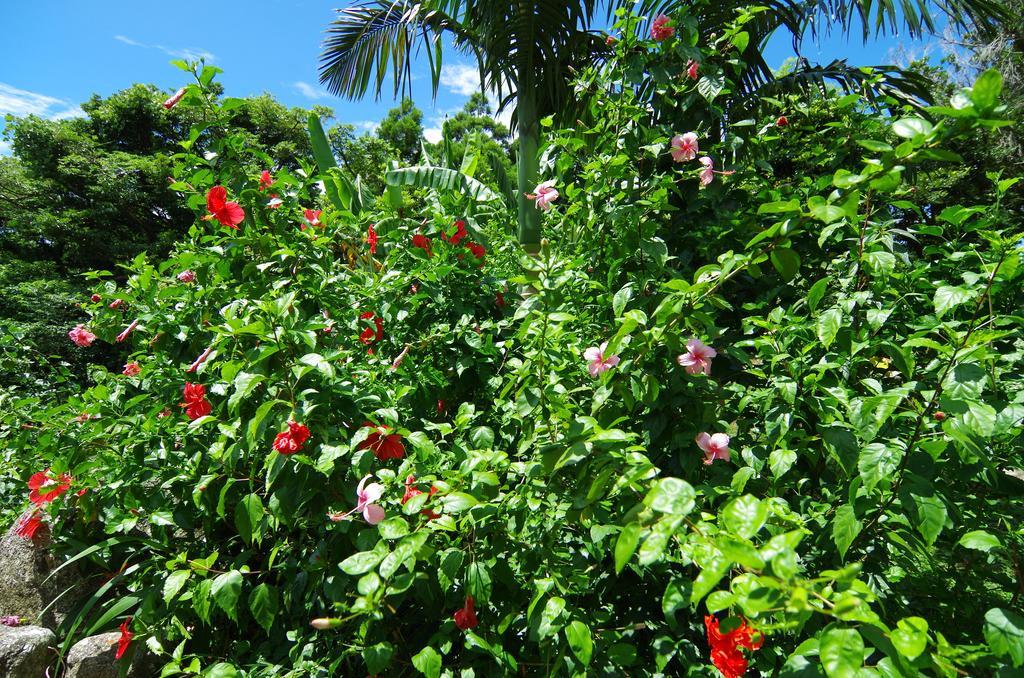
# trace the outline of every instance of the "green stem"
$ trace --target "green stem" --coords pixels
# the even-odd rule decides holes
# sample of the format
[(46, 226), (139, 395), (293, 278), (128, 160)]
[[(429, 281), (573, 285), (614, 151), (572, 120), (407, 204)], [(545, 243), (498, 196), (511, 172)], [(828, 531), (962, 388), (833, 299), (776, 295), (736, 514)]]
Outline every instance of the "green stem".
[(533, 73), (523, 73), (524, 81), (519, 89), (519, 97), (517, 105), (517, 120), (519, 136), (519, 154), (517, 163), (518, 183), (518, 235), (520, 243), (528, 254), (536, 254), (539, 250), (541, 236), (540, 215), (536, 205), (524, 195), (532, 192), (538, 183), (539, 161), (538, 157), (539, 135), (539, 122), (537, 118), (536, 101), (533, 92)]

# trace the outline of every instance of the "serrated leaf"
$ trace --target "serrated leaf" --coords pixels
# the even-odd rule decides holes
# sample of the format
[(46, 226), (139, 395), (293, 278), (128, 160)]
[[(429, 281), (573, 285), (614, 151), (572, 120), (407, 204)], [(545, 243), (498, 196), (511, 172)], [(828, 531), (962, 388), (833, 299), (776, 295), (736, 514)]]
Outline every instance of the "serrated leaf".
[(265, 583), (254, 588), (249, 597), (249, 607), (254, 619), (263, 629), (269, 633), (272, 627), (279, 608), (279, 599), (277, 589)]
[(824, 633), (821, 637), (819, 643), (819, 654), (822, 665), (828, 678), (856, 678), (863, 664), (864, 642), (858, 631), (851, 629), (834, 628)]
[(823, 312), (817, 319), (815, 323), (815, 334), (827, 350), (835, 339), (841, 326), (843, 315), (841, 309), (834, 307)]
[(766, 504), (757, 498), (748, 494), (732, 500), (722, 509), (720, 516), (726, 528), (745, 539), (752, 539), (766, 522), (768, 515), (768, 509)]
[(995, 536), (983, 530), (976, 530), (965, 533), (957, 543), (965, 548), (986, 552), (994, 548), (1000, 548), (1002, 545), (1000, 540)]
[(163, 591), (164, 601), (169, 603), (180, 591), (191, 575), (191, 570), (176, 570), (168, 575), (164, 582)]
[(238, 614), (237, 605), (240, 597), (243, 581), (242, 574), (237, 570), (233, 570), (219, 575), (212, 582), (211, 592), (214, 602), (234, 621), (238, 622)]
[(439, 678), (442, 666), (442, 658), (432, 646), (426, 646), (412, 657), (412, 663), (415, 669), (428, 678)]
[(1018, 667), (1024, 664), (1024, 618), (1013, 612), (999, 608), (993, 608), (986, 613), (983, 630), (986, 641), (994, 654), (1001, 657), (1008, 656), (1014, 667)]
[(832, 522), (832, 537), (841, 558), (845, 559), (849, 547), (862, 529), (862, 523), (857, 518), (854, 508), (847, 503), (838, 508)]

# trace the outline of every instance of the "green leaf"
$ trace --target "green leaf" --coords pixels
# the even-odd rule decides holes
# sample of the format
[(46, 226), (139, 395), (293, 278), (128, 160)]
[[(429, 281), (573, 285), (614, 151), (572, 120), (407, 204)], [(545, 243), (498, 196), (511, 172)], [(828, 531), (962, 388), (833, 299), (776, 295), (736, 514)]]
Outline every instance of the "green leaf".
[(983, 530), (975, 530), (967, 533), (962, 536), (958, 543), (961, 546), (971, 549), (986, 552), (994, 548), (1000, 548), (1002, 545), (1000, 540), (995, 536)]
[(999, 608), (992, 608), (985, 615), (985, 621), (983, 629), (985, 639), (994, 654), (1001, 657), (1008, 655), (1014, 667), (1018, 667), (1024, 664), (1024, 618), (1013, 612)]
[(767, 203), (762, 203), (757, 210), (757, 214), (770, 214), (793, 213), (798, 213), (801, 209), (800, 201), (795, 199), (784, 201), (779, 201)]
[(632, 296), (633, 292), (632, 283), (627, 283), (613, 296), (612, 305), (614, 316), (617, 318), (621, 317), (622, 313)]
[(821, 637), (819, 643), (819, 654), (822, 665), (828, 678), (854, 678), (859, 672), (863, 662), (864, 649), (864, 642), (858, 631), (852, 629), (834, 628), (824, 633)]
[(483, 604), (490, 600), (493, 587), (491, 574), (486, 564), (479, 561), (471, 563), (466, 569), (465, 580), (465, 584), (468, 591), (479, 604)]
[(308, 117), (308, 129), (314, 157), (320, 173), (325, 174), (331, 169), (337, 167), (337, 163), (334, 157), (320, 121), (319, 116), (315, 113), (310, 113)]
[(800, 257), (794, 250), (787, 248), (776, 248), (771, 251), (770, 258), (772, 264), (779, 273), (783, 280), (788, 282), (795, 278), (799, 271), (800, 263)]
[(206, 678), (238, 678), (242, 675), (234, 665), (226, 662), (219, 662), (207, 668), (203, 675)]
[(369, 675), (376, 675), (384, 672), (391, 660), (394, 653), (394, 646), (388, 642), (381, 642), (363, 649), (362, 654)]
[(543, 610), (542, 610), (538, 627), (538, 635), (540, 639), (544, 639), (558, 632), (559, 627), (557, 621), (565, 608), (566, 602), (563, 598), (555, 596), (548, 599)]
[(725, 79), (723, 73), (713, 73), (700, 77), (697, 83), (697, 90), (708, 102), (712, 102), (723, 90), (725, 86)]
[(748, 494), (734, 499), (725, 506), (721, 513), (721, 517), (727, 529), (744, 538), (749, 539), (756, 535), (766, 522), (768, 515), (767, 505), (755, 497)]
[(629, 560), (633, 555), (638, 545), (642, 529), (638, 523), (629, 523), (620, 532), (615, 545), (615, 570), (617, 574), (621, 572)]
[(924, 538), (929, 547), (934, 543), (944, 527), (948, 515), (946, 506), (939, 496), (932, 494), (918, 494), (911, 491), (910, 496), (912, 504), (911, 518), (915, 526)]
[(467, 196), (478, 202), (503, 202), (503, 198), (481, 182), (456, 170), (441, 167), (427, 166), (415, 166), (390, 170), (385, 174), (385, 183), (390, 186), (411, 186), (458, 194)]
[(438, 502), (443, 509), (443, 513), (453, 514), (465, 511), (475, 506), (480, 502), (469, 494), (459, 492), (455, 492), (442, 496)]
[(245, 496), (235, 507), (234, 522), (239, 534), (247, 545), (260, 540), (262, 519), (264, 514), (264, 509), (261, 499), (256, 493)]
[(177, 570), (170, 573), (165, 580), (163, 590), (164, 601), (168, 603), (178, 594), (191, 575), (191, 570)]
[(971, 90), (971, 100), (980, 115), (985, 116), (990, 114), (997, 105), (1002, 88), (1002, 77), (999, 71), (993, 68), (987, 70), (978, 77)]
[(832, 524), (832, 536), (840, 555), (844, 559), (849, 547), (862, 529), (863, 525), (857, 518), (853, 506), (844, 503), (836, 511)]
[(934, 296), (934, 305), (936, 316), (941, 319), (942, 316), (951, 309), (972, 299), (974, 295), (973, 290), (958, 286), (942, 286), (937, 289)]
[(472, 430), (470, 437), (470, 441), (475, 449), (489, 449), (493, 447), (495, 435), (492, 428), (485, 426), (478, 426)]
[(441, 657), (435, 649), (429, 645), (420, 650), (417, 654), (412, 657), (412, 663), (415, 669), (428, 678), (439, 678), (442, 666), (442, 661)]
[(571, 650), (583, 666), (588, 666), (592, 658), (593, 646), (592, 634), (590, 628), (584, 623), (580, 621), (572, 621), (565, 629), (565, 633), (568, 644)]
[(824, 199), (819, 196), (812, 196), (808, 201), (808, 208), (812, 217), (826, 224), (831, 224), (841, 220), (847, 215), (842, 207), (828, 203)]
[(696, 492), (690, 484), (678, 478), (666, 477), (657, 481), (649, 493), (646, 502), (654, 510), (663, 513), (682, 516), (688, 515), (694, 509)]
[(383, 539), (392, 540), (403, 537), (409, 533), (409, 525), (406, 519), (401, 516), (394, 516), (383, 521), (377, 525), (378, 532)]
[(909, 617), (899, 621), (896, 628), (890, 634), (890, 639), (896, 649), (908, 659), (912, 661), (922, 654), (926, 648), (928, 639), (927, 634), (929, 627), (927, 621), (919, 617)]
[(279, 596), (276, 588), (264, 583), (254, 588), (249, 597), (249, 607), (254, 619), (263, 629), (269, 633), (279, 609)]
[(383, 558), (385, 554), (378, 551), (364, 551), (352, 555), (348, 557), (339, 564), (340, 569), (347, 574), (355, 576), (364, 574), (375, 568)]
[(830, 347), (838, 333), (842, 322), (843, 314), (841, 309), (837, 307), (832, 307), (823, 312), (817, 319), (815, 325), (815, 334), (826, 349)]
[(874, 489), (882, 479), (889, 478), (898, 467), (903, 457), (902, 450), (882, 443), (872, 443), (867, 445), (861, 450), (858, 460), (858, 470), (868, 492)]
[(807, 301), (808, 307), (811, 312), (815, 311), (817, 307), (827, 290), (829, 279), (827, 278), (823, 278), (812, 285), (807, 294)]
[(244, 399), (250, 396), (253, 391), (259, 384), (267, 379), (264, 375), (245, 372), (241, 371), (235, 377), (233, 384), (234, 390), (229, 398), (228, 403), (229, 412), (233, 413), (237, 413), (240, 402)]
[(915, 117), (909, 117), (900, 119), (894, 122), (892, 126), (893, 132), (898, 136), (908, 139), (913, 139), (930, 134), (933, 128), (929, 122), (921, 118)]
[(242, 574), (237, 570), (233, 570), (219, 575), (212, 582), (211, 592), (214, 602), (234, 621), (238, 622), (238, 614), (237, 605), (241, 592), (243, 580)]
[(769, 456), (769, 466), (774, 478), (779, 479), (790, 469), (795, 462), (797, 458), (796, 452), (786, 449), (774, 449)]
[(983, 402), (977, 401), (973, 401), (968, 403), (966, 411), (959, 418), (961, 424), (973, 433), (983, 438), (988, 438), (992, 436), (995, 430), (998, 414), (993, 407)]

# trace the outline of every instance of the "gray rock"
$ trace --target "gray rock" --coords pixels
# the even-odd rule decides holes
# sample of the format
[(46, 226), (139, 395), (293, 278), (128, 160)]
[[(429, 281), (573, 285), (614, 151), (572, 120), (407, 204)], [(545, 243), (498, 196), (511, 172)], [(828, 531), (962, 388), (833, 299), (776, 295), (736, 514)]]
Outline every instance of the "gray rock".
[(39, 678), (44, 675), (50, 662), (55, 657), (51, 649), (56, 643), (56, 638), (53, 632), (48, 629), (36, 626), (7, 627), (0, 625), (0, 676), (7, 678)]
[(84, 584), (79, 578), (74, 566), (69, 566), (47, 581), (48, 577), (59, 564), (49, 548), (49, 533), (45, 528), (39, 531), (34, 540), (28, 540), (13, 533), (13, 526), (0, 540), (0, 616), (16, 615), (53, 630), (78, 603), (84, 591)]
[(116, 631), (88, 637), (81, 640), (72, 647), (66, 659), (67, 665), (66, 678), (119, 678), (121, 664), (131, 661), (127, 674), (127, 678), (149, 678), (159, 673), (154, 665), (154, 658), (143, 641), (137, 640), (132, 643), (125, 656), (120, 660), (114, 659), (121, 633)]

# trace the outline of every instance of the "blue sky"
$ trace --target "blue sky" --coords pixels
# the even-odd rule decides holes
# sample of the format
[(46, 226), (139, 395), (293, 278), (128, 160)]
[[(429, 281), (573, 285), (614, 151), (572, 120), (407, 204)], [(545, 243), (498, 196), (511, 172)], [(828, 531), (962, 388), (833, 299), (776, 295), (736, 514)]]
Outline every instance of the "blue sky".
[[(324, 29), (346, 0), (222, 0), (193, 5), (145, 0), (17, 0), (3, 10), (5, 40), (0, 41), (0, 128), (4, 113), (40, 115), (55, 118), (76, 115), (80, 103), (96, 93), (104, 96), (137, 82), (151, 83), (171, 91), (184, 83), (183, 74), (168, 63), (171, 59), (203, 56), (226, 71), (220, 78), (230, 96), (244, 96), (268, 91), (287, 105), (307, 107), (315, 103), (332, 106), (338, 119), (369, 130), (394, 103), (390, 97), (352, 102), (328, 95), (317, 83), (317, 63)], [(454, 53), (446, 55), (446, 67), (437, 101), (432, 103), (425, 62), (413, 84), (413, 97), (424, 112), (424, 127), (438, 129), (446, 113), (458, 110), (479, 83), (469, 61)], [(855, 65), (886, 63), (892, 49), (902, 44), (898, 38), (886, 37), (862, 46), (860, 39), (825, 38), (820, 45), (804, 44), (802, 53), (813, 61), (847, 58)], [(769, 63), (776, 67), (793, 54), (787, 36), (778, 35), (768, 50)], [(921, 52), (921, 42), (902, 46)]]

